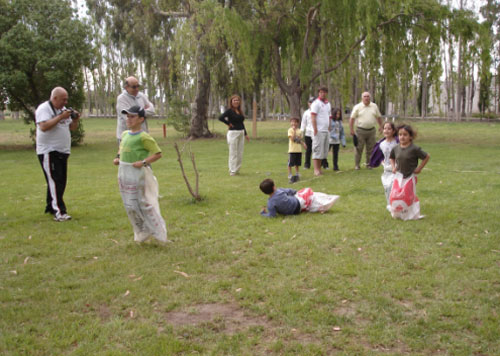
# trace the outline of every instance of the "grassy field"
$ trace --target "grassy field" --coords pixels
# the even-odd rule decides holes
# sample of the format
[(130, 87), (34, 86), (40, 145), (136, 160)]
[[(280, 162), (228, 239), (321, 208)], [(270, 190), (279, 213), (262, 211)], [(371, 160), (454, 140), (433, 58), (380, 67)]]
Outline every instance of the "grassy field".
[(204, 201), (195, 204), (185, 187), (172, 144), (181, 137), (169, 128), (164, 140), (159, 121), (150, 121), (151, 132), (165, 152), (162, 159), (153, 165), (160, 185), (160, 205), (172, 244), (136, 243), (117, 188), (117, 168), (111, 164), (116, 152), (115, 120), (86, 119), (85, 145), (74, 148), (69, 163), (69, 177), (65, 200), (73, 220), (63, 223), (52, 222), (50, 215), (43, 215), (46, 185), (36, 156), (29, 142), (27, 126), (17, 121), (0, 121), (0, 355), (500, 355), (500, 124), (415, 123), (420, 135), (416, 141), (432, 158), (420, 176), (417, 188), (424, 220), (405, 222), (393, 220), (386, 210), (379, 169), (354, 171), (352, 141), (340, 153), (340, 174), (329, 170), (322, 178), (312, 178), (312, 171), (302, 171), (302, 181), (292, 186), (296, 189), (309, 186), (315, 190), (342, 196), (328, 213), (264, 219), (258, 213), (267, 200), (257, 186), (266, 176), (274, 179), (278, 186), (288, 187), (286, 171), (288, 122), (259, 122), (259, 138), (246, 144), (242, 170), (240, 176), (230, 177), (227, 171), (227, 147), (222, 124), (209, 122), (218, 139), (191, 142), (200, 173), (200, 191)]

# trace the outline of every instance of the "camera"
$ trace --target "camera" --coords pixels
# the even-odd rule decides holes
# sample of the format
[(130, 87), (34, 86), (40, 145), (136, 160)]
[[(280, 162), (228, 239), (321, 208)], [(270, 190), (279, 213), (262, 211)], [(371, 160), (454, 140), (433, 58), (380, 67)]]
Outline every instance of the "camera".
[(70, 117), (71, 119), (75, 119), (78, 115), (78, 114), (73, 108), (69, 107), (65, 109), (67, 110), (65, 111), (70, 111)]

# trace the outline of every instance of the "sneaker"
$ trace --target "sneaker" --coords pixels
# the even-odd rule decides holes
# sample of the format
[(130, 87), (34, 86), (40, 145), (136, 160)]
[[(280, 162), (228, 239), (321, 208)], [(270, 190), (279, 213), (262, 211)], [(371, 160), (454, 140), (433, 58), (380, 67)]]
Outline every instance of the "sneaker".
[(298, 182), (300, 180), (300, 176), (299, 175), (295, 175), (293, 178), (294, 180), (294, 182)]
[(354, 170), (355, 169), (356, 170), (360, 170), (360, 167), (359, 166), (355, 166)]
[(304, 169), (310, 169), (310, 165), (304, 165)]
[(294, 176), (291, 176), (291, 175), (287, 178), (289, 179), (289, 183), (294, 183), (295, 181), (294, 180)]
[(54, 217), (54, 221), (61, 222), (70, 220), (73, 218), (70, 215), (66, 214), (62, 214), (62, 215)]
[(338, 167), (334, 167), (333, 170), (335, 171), (339, 171), (339, 168)]

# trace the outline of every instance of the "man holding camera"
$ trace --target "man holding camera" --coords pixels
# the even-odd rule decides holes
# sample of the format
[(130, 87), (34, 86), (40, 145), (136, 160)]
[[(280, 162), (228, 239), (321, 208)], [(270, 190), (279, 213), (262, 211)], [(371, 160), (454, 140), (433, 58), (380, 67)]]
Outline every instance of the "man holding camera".
[[(126, 78), (124, 84), (124, 91), (118, 96), (116, 108), (117, 110), (117, 125), (116, 136), (119, 144), (123, 132), (127, 130), (126, 121), (126, 115), (122, 114), (122, 111), (134, 106), (138, 106), (144, 109), (147, 116), (155, 115), (155, 109), (153, 105), (149, 100), (146, 95), (140, 92), (139, 90), (141, 86), (139, 83), (137, 78), (131, 76)], [(148, 128), (146, 120), (144, 120), (141, 127), (143, 131), (148, 132)]]
[(54, 215), (54, 220), (60, 222), (70, 220), (71, 216), (67, 214), (66, 208), (63, 198), (67, 180), (67, 162), (70, 154), (71, 146), (71, 135), (70, 131), (76, 130), (79, 124), (80, 114), (71, 108), (66, 108), (68, 97), (67, 91), (61, 87), (57, 87), (52, 90), (50, 100), (39, 105), (35, 114), (37, 131), (36, 132), (36, 150), (47, 184), (47, 192), (45, 213), (49, 213)]

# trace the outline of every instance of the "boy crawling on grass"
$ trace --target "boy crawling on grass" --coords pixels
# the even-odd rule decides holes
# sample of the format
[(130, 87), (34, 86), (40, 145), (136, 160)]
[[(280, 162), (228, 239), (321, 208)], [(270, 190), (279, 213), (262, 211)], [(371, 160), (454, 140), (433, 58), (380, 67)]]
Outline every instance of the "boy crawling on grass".
[(317, 212), (324, 213), (339, 199), (339, 195), (330, 195), (318, 192), (313, 192), (311, 188), (304, 188), (298, 191), (287, 188), (277, 188), (272, 179), (265, 179), (260, 184), (260, 188), (263, 193), (269, 195), (267, 206), (262, 208), (261, 213), (262, 216), (271, 217), (275, 217), (277, 213), (284, 215), (295, 215), (305, 211), (310, 212)]

